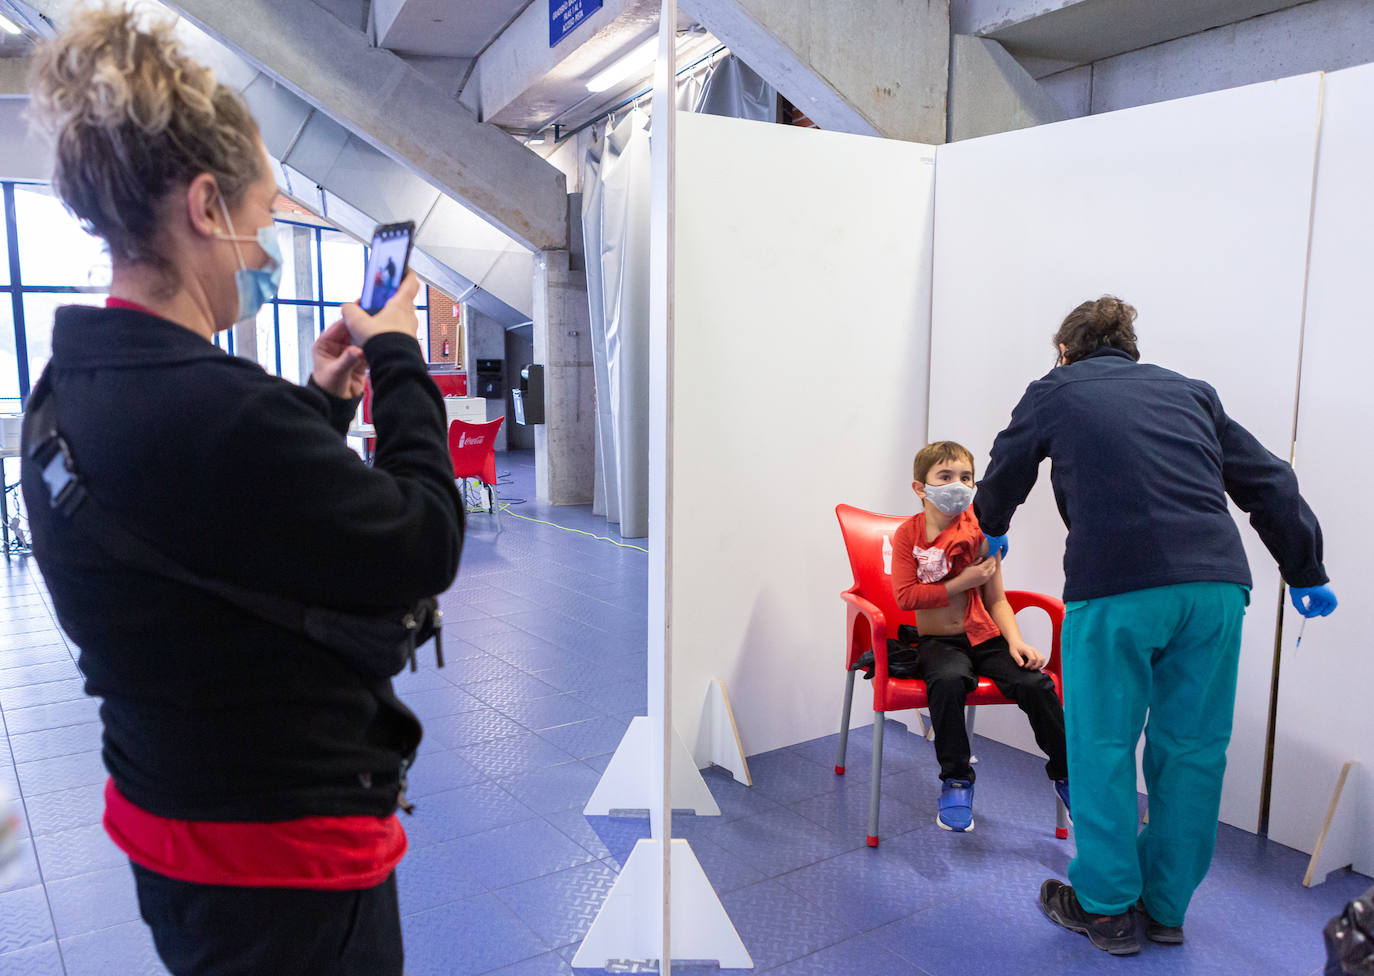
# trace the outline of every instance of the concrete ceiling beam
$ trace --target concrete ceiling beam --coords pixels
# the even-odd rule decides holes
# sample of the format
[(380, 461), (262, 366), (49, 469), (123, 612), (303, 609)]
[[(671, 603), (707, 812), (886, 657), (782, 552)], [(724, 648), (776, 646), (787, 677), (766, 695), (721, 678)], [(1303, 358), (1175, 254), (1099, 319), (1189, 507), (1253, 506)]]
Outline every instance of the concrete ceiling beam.
[(836, 3), (831, 0), (682, 0), (681, 7), (823, 129), (939, 144), (945, 139), (949, 46), (949, 0), (870, 0), (864, 4)]
[(481, 123), (430, 79), (391, 52), (370, 45), (365, 34), (348, 26), (308, 0), (239, 0), (231, 5), (218, 0), (164, 0), (168, 6), (366, 142), (457, 199), (517, 241), (534, 250), (566, 248), (568, 232), (565, 176), (497, 127)]

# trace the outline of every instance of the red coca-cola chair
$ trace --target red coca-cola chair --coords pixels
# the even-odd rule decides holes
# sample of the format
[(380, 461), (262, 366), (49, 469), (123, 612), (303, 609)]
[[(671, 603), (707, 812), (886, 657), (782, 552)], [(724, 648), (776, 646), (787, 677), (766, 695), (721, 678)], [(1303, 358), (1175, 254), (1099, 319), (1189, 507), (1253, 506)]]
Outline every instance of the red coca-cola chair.
[(468, 423), (461, 420), (453, 420), (449, 426), (448, 441), (455, 478), (460, 480), (475, 479), (486, 488), (490, 510), (495, 517), (498, 533), (500, 529), (500, 507), (496, 492), (497, 478), (495, 467), (495, 444), (497, 434), (505, 418), (500, 417), (495, 420), (479, 424)]
[[(886, 712), (924, 708), (928, 706), (925, 682), (917, 679), (895, 679), (888, 675), (887, 642), (901, 624), (915, 625), (915, 612), (897, 607), (891, 583), (890, 543), (905, 517), (879, 514), (842, 504), (835, 507), (854, 579), (853, 585), (841, 594), (847, 610), (846, 682), (835, 773), (844, 775), (848, 733), (856, 671), (849, 668), (869, 649), (876, 659), (872, 682), (874, 721), (873, 762), (867, 844), (877, 847), (883, 738)], [(1060, 637), (1065, 605), (1054, 597), (1031, 592), (1007, 590), (1007, 599), (1015, 612), (1034, 607), (1047, 613), (1052, 627), (1051, 653), (1046, 667), (1062, 700)], [(973, 706), (1016, 703), (1002, 694), (991, 680), (981, 676), (976, 687), (967, 697), (969, 735), (973, 735)], [(1056, 795), (1057, 816), (1056, 837), (1067, 838), (1067, 813)]]

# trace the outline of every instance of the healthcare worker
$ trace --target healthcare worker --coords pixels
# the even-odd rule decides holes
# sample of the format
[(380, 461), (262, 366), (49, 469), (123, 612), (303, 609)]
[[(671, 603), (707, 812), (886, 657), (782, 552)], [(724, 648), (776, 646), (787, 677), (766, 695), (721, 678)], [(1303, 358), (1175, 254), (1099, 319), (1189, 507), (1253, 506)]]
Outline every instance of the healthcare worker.
[[(1068, 532), (1065, 556), (1064, 690), (1070, 779), (1075, 785), (1076, 856), (1068, 870), (1071, 886), (1050, 879), (1041, 887), (1040, 906), (1051, 920), (1119, 956), (1139, 951), (1133, 909), (1144, 911), (1147, 937), (1159, 943), (1181, 943), (1188, 900), (1205, 875), (1213, 852), (1235, 698), (1242, 623), (1252, 583), (1239, 532), (1227, 506), (1227, 495), (1244, 511), (1277, 562), (1297, 608), (1306, 617), (1329, 614), (1337, 604), (1323, 567), (1321, 527), (1300, 494), (1294, 471), (1227, 415), (1211, 385), (1138, 360), (1133, 308), (1112, 296), (1078, 305), (1052, 339), (1060, 354), (1057, 368), (1030, 385), (992, 447), (990, 466), (976, 493), (975, 512), (992, 549), (1005, 551), (1010, 518), (1034, 486), (1040, 462), (1049, 456), (1054, 496)], [(1138, 833), (1135, 755), (1143, 727), (1150, 823)]]

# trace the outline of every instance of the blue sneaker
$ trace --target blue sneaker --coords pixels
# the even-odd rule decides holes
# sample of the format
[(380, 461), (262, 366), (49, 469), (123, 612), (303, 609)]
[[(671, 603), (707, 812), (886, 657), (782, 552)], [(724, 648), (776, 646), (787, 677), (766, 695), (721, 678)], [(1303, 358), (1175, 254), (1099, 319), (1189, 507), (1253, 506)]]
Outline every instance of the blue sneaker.
[(1068, 815), (1070, 826), (1073, 822), (1070, 801), (1070, 797), (1069, 782), (1067, 778), (1054, 781), (1054, 788), (1059, 798), (1062, 802)]
[(974, 829), (972, 806), (974, 787), (971, 781), (950, 779), (943, 782), (938, 807), (937, 824), (943, 829), (958, 832), (968, 832)]

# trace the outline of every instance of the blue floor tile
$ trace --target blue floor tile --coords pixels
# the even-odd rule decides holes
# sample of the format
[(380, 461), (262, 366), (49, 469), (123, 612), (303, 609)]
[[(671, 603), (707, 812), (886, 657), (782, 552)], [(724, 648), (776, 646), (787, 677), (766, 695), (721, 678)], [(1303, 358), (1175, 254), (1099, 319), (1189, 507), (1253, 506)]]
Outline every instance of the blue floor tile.
[(498, 889), (593, 861), (594, 856), (543, 819), (536, 819), (491, 830), (464, 838), (453, 843), (463, 851), (470, 873), (490, 889)]
[(21, 763), (99, 750), (101, 746), (101, 723), (95, 722), (19, 734), (11, 734), (10, 743), (15, 763)]
[(494, 782), (484, 781), (415, 799), (415, 813), (405, 819), (405, 827), (412, 847), (417, 848), (452, 840), (501, 826), (534, 819), (535, 813)]
[(422, 691), (402, 692), (401, 698), (410, 709), (422, 720), (428, 720), (438, 716), (452, 715), (484, 708), (484, 704), (456, 686), (449, 685), (445, 687)]
[(44, 889), (40, 884), (0, 893), (0, 954), (10, 953), (53, 940), (55, 935)]
[(65, 976), (64, 970), (56, 941), (48, 941), (24, 949), (0, 954), (0, 976)]
[(567, 692), (531, 701), (521, 701), (497, 705), (498, 710), (530, 731), (542, 731), (602, 717), (600, 711)]
[(96, 872), (48, 882), (47, 889), (58, 936), (64, 938), (140, 919), (134, 879), (130, 867), (126, 864)]
[(781, 808), (768, 818), (745, 818), (701, 829), (702, 835), (768, 877), (776, 877), (823, 859), (863, 846), (863, 837), (846, 838), (824, 830), (799, 815)]
[(508, 673), (492, 680), (477, 681), (462, 686), (470, 693), (491, 706), (531, 701), (560, 694), (560, 690), (533, 676), (507, 666)]
[(745, 946), (753, 959), (756, 971), (763, 972), (859, 934), (857, 929), (845, 922), (827, 914), (808, 901), (797, 896), (774, 879), (727, 893), (721, 900)]
[[(0, 869), (0, 893), (12, 891), (40, 884), (42, 880), (34, 843), (31, 837), (25, 836), (18, 840), (16, 849)], [(26, 835), (28, 830), (22, 830)]]
[(21, 763), (15, 766), (22, 791), (26, 796), (76, 788), (104, 782), (108, 776), (98, 750)]
[[(927, 976), (924, 971), (884, 948), (867, 936), (857, 936), (813, 953), (769, 971), (774, 976), (835, 976), (839, 974), (852, 974), (866, 976)], [(1009, 965), (1000, 970), (1008, 973), (1014, 971)]]
[(5, 708), (4, 716), (5, 724), (11, 736), (24, 733), (84, 723), (98, 719), (99, 699), (82, 696), (68, 701), (22, 708)]
[(406, 946), (406, 976), (475, 976), (546, 952), (551, 948), (491, 893), (451, 903), (405, 917), (401, 923)]
[(477, 708), (459, 713), (432, 717), (424, 722), (426, 737), (446, 748), (458, 749), (526, 732), (524, 728), (492, 707), (479, 702)]
[(536, 734), (527, 732), (469, 746), (457, 750), (462, 757), (490, 778), (501, 778), (514, 776), (551, 766), (574, 761), (573, 757)]
[(622, 866), (637, 841), (650, 836), (650, 825), (647, 817), (585, 817), (579, 809), (569, 809), (557, 813), (544, 815), (544, 819), (598, 859), (610, 859)]
[(615, 716), (603, 716), (542, 731), (541, 736), (578, 759), (585, 759), (614, 752), (624, 736), (629, 724), (624, 718)]
[(547, 814), (569, 809), (582, 810), (601, 778), (598, 773), (578, 761), (544, 768), (512, 777), (498, 780), (500, 786), (537, 813)]
[(437, 750), (421, 756), (410, 770), (408, 780), (408, 797), (415, 799), (483, 780), (486, 776), (455, 752)]
[(493, 971), (487, 976), (571, 976), (574, 972), (569, 963), (556, 953), (550, 952)]
[(486, 892), (486, 888), (467, 871), (465, 850), (451, 843), (443, 843), (409, 851), (396, 870), (400, 911), (402, 915), (410, 915), (451, 902), (473, 898)]
[(617, 868), (601, 860), (586, 864), (501, 889), (496, 895), (550, 946), (561, 946), (581, 941), (601, 907), (617, 875)]
[(7, 712), (13, 710), (85, 698), (84, 683), (81, 679), (67, 679), (24, 686), (16, 688), (0, 688), (0, 708)]
[(157, 955), (149, 929), (141, 920), (59, 940), (68, 976), (111, 976), (116, 973), (120, 976), (166, 976), (167, 971)]
[(34, 839), (39, 861), (45, 882), (49, 884), (56, 880), (73, 877), (100, 869), (126, 864), (127, 858), (106, 835), (103, 826), (98, 824), (54, 833), (37, 835)]

